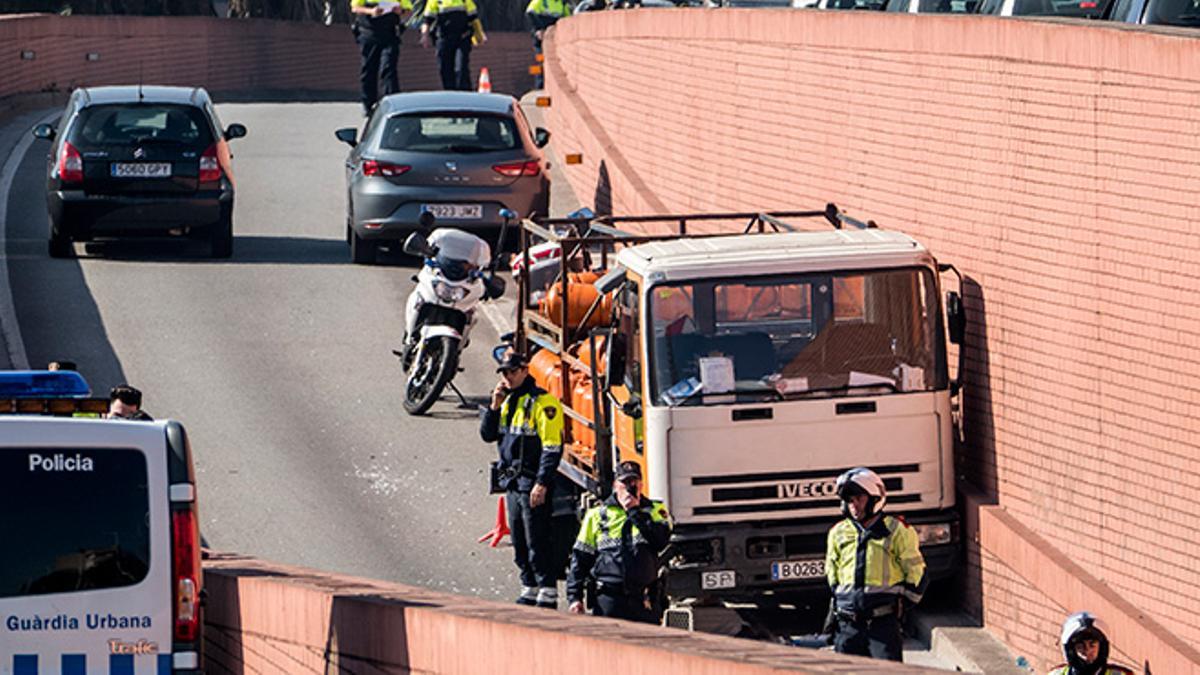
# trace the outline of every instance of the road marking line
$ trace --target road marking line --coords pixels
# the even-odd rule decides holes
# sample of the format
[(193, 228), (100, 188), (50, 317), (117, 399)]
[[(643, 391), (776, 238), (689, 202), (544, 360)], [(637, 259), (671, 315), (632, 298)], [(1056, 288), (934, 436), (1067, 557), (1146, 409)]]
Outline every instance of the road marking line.
[[(515, 307), (515, 303), (510, 300), (501, 298), (496, 300), (492, 303), (481, 303), (479, 306), (484, 316), (496, 331), (498, 336), (513, 331), (513, 327), (507, 316)], [(504, 307), (506, 311), (502, 312), (500, 307)]]
[[(11, 365), (15, 369), (29, 369), (29, 364), (19, 326), (16, 318), (15, 305), (10, 284), (7, 263), (7, 244), (6, 233), (9, 196), (19, 165), (35, 139), (32, 135), (27, 133), (22, 136), (13, 149), (0, 173), (0, 234), (0, 327), (7, 349)], [(61, 113), (53, 112), (39, 120), (37, 124), (48, 123)]]

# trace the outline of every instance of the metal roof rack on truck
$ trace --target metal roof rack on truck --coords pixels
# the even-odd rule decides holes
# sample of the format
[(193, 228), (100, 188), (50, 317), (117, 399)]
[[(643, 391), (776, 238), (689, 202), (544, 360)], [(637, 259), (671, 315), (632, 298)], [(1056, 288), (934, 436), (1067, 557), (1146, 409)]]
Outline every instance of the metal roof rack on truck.
[[(836, 230), (847, 226), (863, 229), (876, 228), (874, 221), (863, 222), (845, 214), (832, 202), (820, 210), (770, 211), (616, 216), (596, 216), (586, 208), (564, 218), (539, 218), (523, 220), (520, 232), (520, 259), (514, 262), (514, 270), (519, 267), (517, 317), (514, 345), (521, 353), (529, 354), (533, 346), (551, 351), (566, 365), (561, 370), (563, 392), (571, 390), (571, 371), (588, 374), (593, 386), (593, 409), (590, 417), (573, 409), (567, 400), (563, 402), (563, 412), (574, 422), (594, 432), (598, 442), (607, 437), (608, 420), (598, 387), (595, 369), (598, 361), (596, 338), (609, 335), (612, 329), (606, 325), (584, 332), (602, 306), (604, 297), (620, 283), (620, 277), (602, 277), (594, 283), (599, 292), (578, 321), (572, 321), (568, 287), (571, 271), (587, 271), (594, 256), (599, 255), (599, 269), (609, 269), (609, 257), (620, 247), (685, 238), (713, 238), (803, 231), (788, 220), (822, 218)], [(557, 245), (558, 268), (557, 275), (546, 290), (558, 285), (557, 319), (531, 311), (533, 288), (530, 247), (543, 242)], [(606, 448), (598, 448), (594, 467), (569, 466), (577, 481), (588, 485), (589, 489), (603, 493), (610, 471)], [(571, 345), (586, 338), (590, 358), (587, 364), (569, 351)], [(671, 231), (651, 234), (634, 233), (622, 228), (630, 225), (669, 227)], [(727, 231), (695, 232), (695, 225), (720, 223), (740, 225)], [(602, 477), (598, 485), (592, 476)]]

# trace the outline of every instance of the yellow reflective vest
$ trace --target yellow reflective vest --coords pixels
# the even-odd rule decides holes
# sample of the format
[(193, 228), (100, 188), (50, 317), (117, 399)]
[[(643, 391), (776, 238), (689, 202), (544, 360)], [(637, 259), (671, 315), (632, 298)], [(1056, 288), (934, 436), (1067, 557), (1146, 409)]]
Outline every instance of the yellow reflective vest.
[(502, 488), (526, 493), (536, 484), (551, 486), (562, 454), (563, 419), (562, 406), (556, 397), (537, 387), (530, 375), (523, 385), (512, 392), (504, 401), (499, 410), (486, 409), (481, 418), (480, 435), (485, 442), (498, 442)]
[(853, 519), (847, 518), (834, 525), (827, 537), (826, 574), (837, 608), (857, 612), (875, 609), (895, 602), (902, 597), (914, 603), (919, 602), (927, 585), (924, 560), (919, 548), (918, 535), (913, 528), (897, 518), (884, 515), (865, 528)]
[(527, 14), (559, 18), (566, 17), (571, 15), (571, 7), (567, 0), (530, 0), (525, 10)]

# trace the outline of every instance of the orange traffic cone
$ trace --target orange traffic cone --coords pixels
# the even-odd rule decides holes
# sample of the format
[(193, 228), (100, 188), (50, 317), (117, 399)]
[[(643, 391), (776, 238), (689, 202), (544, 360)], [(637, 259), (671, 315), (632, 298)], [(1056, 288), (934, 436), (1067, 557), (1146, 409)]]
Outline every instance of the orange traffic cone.
[(505, 495), (499, 495), (498, 500), (496, 523), (493, 529), (481, 536), (477, 541), (481, 543), (491, 538), (490, 547), (497, 547), (502, 538), (511, 533), (507, 521)]
[(482, 67), (479, 79), (478, 93), (492, 93), (492, 88), (490, 80), (490, 75), (488, 67)]

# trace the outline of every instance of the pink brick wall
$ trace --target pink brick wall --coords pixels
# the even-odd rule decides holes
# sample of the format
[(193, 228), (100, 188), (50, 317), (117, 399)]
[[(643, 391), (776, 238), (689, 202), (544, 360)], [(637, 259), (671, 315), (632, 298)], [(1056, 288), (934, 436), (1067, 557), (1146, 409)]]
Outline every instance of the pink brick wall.
[[(256, 19), (237, 20), (196, 17), (109, 17), (91, 16), (13, 15), (0, 18), (0, 97), (50, 90), (68, 91), (75, 86), (136, 83), (141, 78), (145, 83), (203, 86), (214, 92), (262, 93), (277, 92), (333, 92), (357, 99), (359, 54), (348, 27)], [(472, 52), (472, 68), (489, 67), (494, 91), (521, 95), (533, 85), (527, 70), (533, 59), (530, 37), (523, 33), (492, 33), (488, 43)], [(433, 49), (420, 49), (413, 31), (408, 31), (398, 64), (402, 90), (441, 88)], [(23, 51), (34, 51), (33, 61), (20, 58)], [(87, 61), (87, 53), (99, 54), (99, 60)]]
[(215, 675), (332, 673), (362, 675), (400, 675), (410, 673), (437, 675), (609, 675), (616, 673), (711, 675), (761, 675), (847, 673), (870, 675), (886, 673), (936, 673), (940, 671), (759, 642), (517, 606), (382, 582), (327, 574), (230, 555), (217, 554), (205, 564), (205, 582), (209, 597), (205, 618), (206, 672)]
[[(970, 277), (967, 414), (969, 443), (960, 451), (958, 469), (1025, 528), (1094, 576), (1094, 588), (1074, 600), (1096, 606), (1118, 598), (1187, 644), (1200, 642), (1200, 567), (1189, 525), (1200, 517), (1200, 294), (1200, 209), (1196, 196), (1200, 172), (1200, 32), (1131, 30), (1120, 26), (965, 17), (778, 10), (654, 10), (586, 15), (559, 24), (548, 46), (550, 121), (560, 152), (582, 151), (584, 164), (567, 167), (568, 178), (584, 201), (597, 195), (617, 212), (818, 208), (831, 200), (853, 214), (914, 235)], [(1057, 586), (1074, 582), (1068, 571), (1048, 576), (987, 550), (972, 551), (977, 587), (971, 600), (996, 631), (1040, 664), (1057, 659), (1051, 636), (1068, 609), (1052, 600)], [(1130, 658), (1153, 661), (1145, 628), (1128, 621), (1118, 643)], [(1200, 663), (1195, 649), (1181, 658)]]

